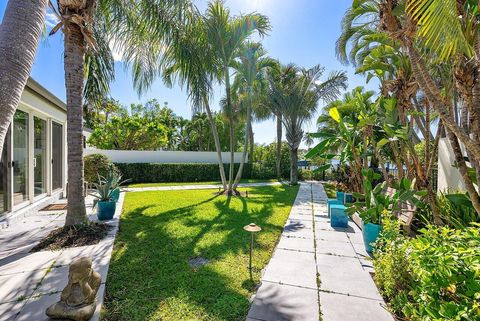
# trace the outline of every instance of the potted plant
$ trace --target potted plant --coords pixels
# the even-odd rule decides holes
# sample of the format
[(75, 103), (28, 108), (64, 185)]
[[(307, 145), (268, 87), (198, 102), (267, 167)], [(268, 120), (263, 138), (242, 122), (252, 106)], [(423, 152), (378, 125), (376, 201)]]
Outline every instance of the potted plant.
[(364, 194), (355, 193), (355, 202), (349, 205), (347, 211), (349, 215), (358, 214), (362, 220), (362, 233), (366, 251), (370, 253), (373, 252), (373, 246), (379, 235), (381, 230), (382, 216), (389, 212), (393, 204), (393, 198), (384, 193), (385, 183), (378, 184), (372, 189), (372, 182), (379, 178), (380, 174), (376, 173), (371, 169), (365, 169), (361, 172), (364, 177)]
[(109, 180), (111, 183), (111, 198), (116, 202), (117, 202), (120, 196), (120, 186), (129, 181), (131, 181), (129, 179), (125, 180), (122, 181), (122, 176), (116, 168), (110, 168), (107, 175), (106, 180)]
[(91, 195), (95, 197), (94, 204), (97, 208), (97, 216), (99, 220), (108, 220), (113, 218), (115, 212), (116, 206), (116, 202), (113, 200), (112, 195), (113, 190), (112, 187), (112, 181), (111, 177), (105, 178), (99, 175), (98, 183), (93, 183), (95, 190)]

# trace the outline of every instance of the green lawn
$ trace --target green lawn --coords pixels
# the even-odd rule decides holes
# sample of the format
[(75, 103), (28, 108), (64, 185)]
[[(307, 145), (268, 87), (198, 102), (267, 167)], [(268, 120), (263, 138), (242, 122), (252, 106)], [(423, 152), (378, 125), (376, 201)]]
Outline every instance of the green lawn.
[[(249, 235), (242, 227), (254, 221), (263, 228), (256, 239), (256, 248), (254, 254), (254, 280), (258, 282), (261, 270), (267, 264), (287, 218), (299, 187), (282, 185), (252, 188), (248, 188), (249, 198), (232, 198), (213, 194), (211, 190), (171, 191), (160, 191), (127, 193), (119, 231), (116, 240), (107, 282), (107, 293), (103, 320), (117, 321), (150, 320), (174, 321), (185, 320), (245, 320), (249, 305), (248, 300), (253, 293), (252, 284), (249, 280), (248, 264)], [(188, 259), (200, 256), (208, 259), (209, 263), (195, 270), (189, 266)]]
[[(174, 186), (195, 185), (221, 185), (221, 181), (211, 181), (207, 182), (175, 182), (153, 183), (145, 183), (131, 184), (127, 186), (131, 188), (148, 187), (169, 186)], [(241, 183), (247, 183), (268, 182), (276, 182), (279, 180), (275, 179), (243, 179), (242, 178)]]

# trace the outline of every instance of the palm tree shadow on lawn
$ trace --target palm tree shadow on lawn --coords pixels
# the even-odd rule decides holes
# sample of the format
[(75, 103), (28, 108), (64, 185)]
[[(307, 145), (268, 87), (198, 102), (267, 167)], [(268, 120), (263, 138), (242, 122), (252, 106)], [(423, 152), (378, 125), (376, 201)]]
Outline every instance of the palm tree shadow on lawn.
[[(244, 320), (249, 307), (248, 299), (253, 293), (254, 287), (249, 283), (248, 260), (250, 235), (242, 228), (253, 221), (264, 229), (257, 238), (254, 261), (254, 281), (260, 278), (260, 271), (268, 261), (287, 217), (288, 213), (280, 219), (274, 215), (275, 205), (280, 203), (279, 207), (292, 205), (296, 193), (288, 192), (286, 188), (264, 187), (251, 189), (250, 198), (218, 196), (211, 197), (211, 195), (194, 204), (154, 214), (156, 199), (162, 200), (160, 191), (157, 198), (151, 198), (140, 206), (123, 214), (119, 234), (117, 238), (107, 283), (105, 320), (182, 320), (186, 319), (231, 320)], [(209, 260), (208, 264), (198, 268), (192, 268), (187, 261), (195, 257), (203, 257)]]

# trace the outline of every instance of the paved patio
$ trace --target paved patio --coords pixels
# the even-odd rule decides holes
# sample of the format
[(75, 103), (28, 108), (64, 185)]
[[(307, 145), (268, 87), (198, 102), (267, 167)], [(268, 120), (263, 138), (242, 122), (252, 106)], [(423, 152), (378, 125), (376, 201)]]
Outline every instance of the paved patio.
[(252, 303), (248, 316), (246, 321), (272, 321), (287, 320), (318, 321), (321, 315), (322, 321), (393, 321), (393, 317), (385, 309), (385, 304), (370, 275), (373, 269), (364, 247), (360, 229), (351, 221), (347, 229), (331, 229), (327, 214), (326, 195), (322, 185), (318, 183), (302, 183), (281, 237), (272, 257), (264, 272), (261, 285)]
[[(59, 300), (61, 291), (67, 283), (69, 265), (73, 259), (83, 256), (93, 257), (93, 268), (102, 275), (102, 284), (97, 294), (97, 309), (94, 316), (91, 320), (95, 321), (99, 319), (101, 304), (103, 300), (106, 278), (114, 240), (118, 227), (119, 218), (124, 197), (122, 192), (114, 219), (108, 222), (113, 228), (109, 233), (107, 237), (95, 245), (66, 249), (59, 251), (45, 251), (32, 253), (28, 252), (43, 238), (54, 229), (64, 225), (66, 211), (35, 211), (25, 214), (21, 219), (13, 220), (7, 228), (0, 229), (0, 321), (37, 321), (50, 320), (45, 314), (46, 307)], [(92, 197), (87, 197), (87, 212), (92, 220), (96, 220), (96, 216), (92, 210)]]

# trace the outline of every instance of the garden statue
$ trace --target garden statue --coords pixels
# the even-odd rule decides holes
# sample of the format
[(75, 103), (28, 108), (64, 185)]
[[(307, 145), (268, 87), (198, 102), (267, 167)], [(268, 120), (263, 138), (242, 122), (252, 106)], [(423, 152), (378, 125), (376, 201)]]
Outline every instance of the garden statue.
[(72, 262), (69, 269), (69, 277), (67, 286), (63, 290), (61, 296), (60, 301), (50, 306), (46, 311), (47, 316), (56, 319), (69, 319), (77, 321), (86, 321), (91, 318), (96, 308), (96, 295), (101, 283), (101, 278), (100, 274), (92, 269), (92, 260), (86, 257), (82, 257)]

